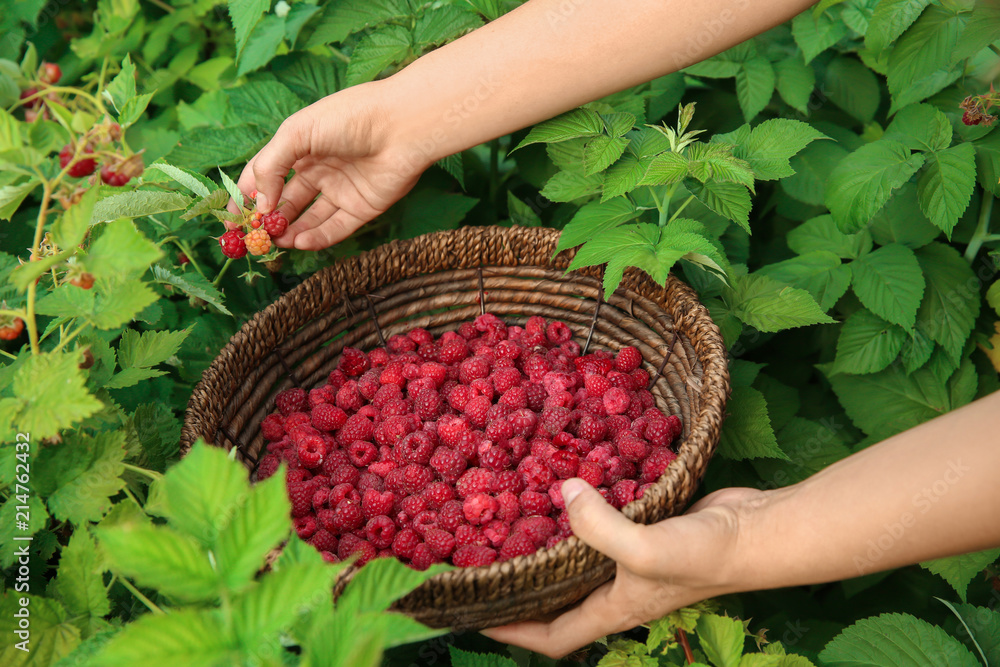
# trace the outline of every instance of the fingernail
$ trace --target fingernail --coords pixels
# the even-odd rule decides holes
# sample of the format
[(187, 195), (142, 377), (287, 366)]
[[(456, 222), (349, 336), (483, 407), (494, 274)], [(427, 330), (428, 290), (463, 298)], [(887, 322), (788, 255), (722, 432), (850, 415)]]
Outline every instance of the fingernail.
[(565, 504), (568, 505), (581, 493), (586, 485), (586, 482), (578, 478), (570, 478), (563, 482), (561, 489), (562, 496)]

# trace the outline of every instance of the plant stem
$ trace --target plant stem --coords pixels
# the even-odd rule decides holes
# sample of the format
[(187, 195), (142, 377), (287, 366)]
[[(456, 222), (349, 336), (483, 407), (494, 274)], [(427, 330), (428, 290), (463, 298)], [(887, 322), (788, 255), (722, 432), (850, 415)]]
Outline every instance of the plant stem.
[(662, 199), (657, 202), (659, 211), (658, 226), (662, 228), (665, 227), (668, 222), (668, 217), (670, 202), (677, 188), (677, 184), (674, 184), (665, 191)]
[(678, 642), (682, 646), (687, 664), (694, 664), (695, 660), (687, 637), (687, 633), (682, 629), (678, 629), (676, 632), (676, 637)]
[(34, 94), (23, 98), (7, 109), (8, 112), (12, 112), (20, 106), (53, 92), (62, 92), (77, 95), (89, 100), (96, 108), (102, 112), (104, 111), (104, 106), (96, 97), (78, 88), (54, 86), (48, 86)]
[(229, 258), (220, 270), (212, 284), (217, 288), (226, 272), (233, 261), (233, 259)]
[(177, 247), (181, 249), (193, 267), (203, 278), (207, 279), (202, 269), (194, 258), (194, 255), (186, 242), (178, 240), (173, 241)]
[[(36, 355), (40, 353), (37, 323), (35, 319), (36, 281), (32, 281), (28, 284), (25, 322), (28, 329), (32, 352)], [(31, 257), (35, 257), (39, 249), (44, 233), (44, 228), (51, 199), (53, 184), (47, 181), (43, 181), (43, 195), (38, 215), (31, 253)]]
[(155, 481), (162, 479), (163, 475), (161, 473), (136, 466), (126, 463), (122, 463), (125, 469), (136, 473)]
[(0, 350), (0, 355), (2, 355), (12, 360), (16, 360), (17, 356), (8, 352), (4, 350)]
[(998, 55), (1000, 55), (1000, 48), (993, 44), (988, 45), (991, 50)]
[(149, 0), (151, 3), (162, 9), (169, 14), (173, 14), (176, 10), (172, 7), (161, 0)]
[(25, 312), (16, 310), (0, 309), (0, 316), (8, 316), (15, 317), (23, 319), (27, 316)]
[(669, 219), (668, 224), (677, 218), (684, 209), (695, 197), (694, 195), (690, 195), (673, 214)]
[(119, 578), (119, 582), (138, 599), (154, 614), (164, 614), (164, 611), (144, 595), (124, 577)]
[(992, 194), (984, 190), (980, 210), (978, 223), (974, 233), (966, 249), (965, 258), (972, 265), (982, 245), (987, 239), (989, 228), (990, 219), (994, 198)]
[(62, 349), (85, 329), (90, 325), (85, 323), (81, 325), (70, 333), (61, 339), (52, 352), (56, 352)]
[(349, 64), (351, 62), (351, 58), (335, 47), (329, 46), (333, 56), (338, 59), (345, 63)]

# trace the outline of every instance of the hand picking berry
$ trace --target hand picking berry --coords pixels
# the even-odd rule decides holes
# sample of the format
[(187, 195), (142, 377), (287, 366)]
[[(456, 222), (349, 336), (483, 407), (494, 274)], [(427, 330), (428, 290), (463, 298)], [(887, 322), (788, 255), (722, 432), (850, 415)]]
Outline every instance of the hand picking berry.
[[(564, 478), (582, 476), (619, 508), (640, 497), (640, 484), (653, 484), (677, 456), (670, 446), (683, 430), (679, 418), (659, 412), (647, 388), (648, 378), (633, 379), (643, 360), (637, 347), (625, 346), (616, 355), (603, 351), (581, 356), (565, 323), (532, 319), (522, 335), (509, 337), (506, 325), (493, 315), (486, 315), (436, 339), (422, 328), (391, 338), (387, 347), (368, 352), (345, 346), (327, 384), (310, 390), (288, 388), (275, 397), (276, 411), (260, 425), (269, 441), (266, 472), (272, 472), (279, 459), (289, 460), (289, 488), (303, 496), (303, 483), (319, 504), (292, 501), (307, 535), (310, 516), (339, 543), (345, 555), (356, 550), (381, 549), (375, 557), (392, 555), (418, 570), (446, 560), (459, 567), (481, 566), (529, 554), (571, 534), (560, 487)], [(262, 222), (243, 237), (243, 229), (227, 232), (242, 252), (267, 252), (255, 244), (288, 225), (282, 214), (249, 212), (245, 220)], [(303, 473), (317, 475), (305, 483)]]

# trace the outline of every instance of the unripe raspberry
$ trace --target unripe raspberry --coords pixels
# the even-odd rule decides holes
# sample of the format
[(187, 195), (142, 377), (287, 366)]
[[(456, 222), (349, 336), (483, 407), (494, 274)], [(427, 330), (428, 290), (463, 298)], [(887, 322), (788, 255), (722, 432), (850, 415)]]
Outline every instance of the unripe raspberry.
[(51, 85), (54, 85), (60, 81), (62, 74), (61, 68), (57, 63), (42, 63), (39, 74), (39, 80), (44, 83)]
[(244, 240), (248, 251), (252, 255), (258, 256), (266, 254), (271, 248), (271, 242), (270, 237), (266, 231), (262, 229), (254, 229), (247, 234)]

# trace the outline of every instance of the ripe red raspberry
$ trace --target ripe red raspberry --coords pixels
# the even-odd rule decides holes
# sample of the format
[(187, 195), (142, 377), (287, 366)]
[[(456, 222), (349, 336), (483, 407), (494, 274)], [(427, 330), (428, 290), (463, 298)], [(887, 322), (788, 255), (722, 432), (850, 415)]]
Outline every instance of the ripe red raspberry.
[(645, 389), (649, 387), (650, 381), (650, 376), (649, 372), (642, 368), (637, 368), (630, 373), (633, 381), (633, 385), (638, 389)]
[(527, 536), (535, 543), (536, 547), (544, 545), (547, 539), (557, 533), (557, 525), (555, 520), (547, 516), (528, 516), (520, 519), (514, 524), (512, 533), (522, 533)]
[(526, 382), (524, 385), (528, 402), (527, 407), (536, 413), (541, 411), (544, 407), (544, 402), (547, 397), (544, 387), (540, 382)]
[(607, 433), (607, 427), (604, 419), (588, 414), (584, 414), (580, 419), (577, 425), (576, 431), (576, 435), (580, 438), (587, 440), (593, 444), (603, 441)]
[(378, 369), (368, 369), (358, 380), (358, 387), (359, 391), (364, 398), (369, 401), (374, 398), (375, 394), (382, 386), (379, 380), (381, 371)]
[(683, 426), (680, 418), (675, 415), (670, 415), (665, 418), (671, 429), (670, 443), (672, 442), (682, 435), (683, 430)]
[(429, 528), (424, 535), (424, 541), (431, 549), (434, 554), (438, 559), (443, 560), (449, 557), (455, 549), (455, 539), (453, 535), (443, 530), (435, 528)]
[(344, 426), (348, 418), (346, 413), (341, 409), (329, 403), (321, 403), (313, 408), (311, 414), (311, 422), (313, 427), (321, 431), (335, 431)]
[(117, 187), (124, 186), (131, 180), (132, 176), (126, 172), (116, 170), (115, 165), (103, 165), (100, 171), (100, 175), (102, 182), (110, 186)]
[(305, 516), (311, 512), (312, 508), (312, 501), (313, 489), (312, 485), (307, 482), (294, 482), (287, 485), (288, 494), (292, 509), (292, 517), (298, 517)]
[(287, 416), (294, 412), (301, 412), (306, 408), (307, 402), (307, 396), (305, 390), (298, 388), (293, 388), (280, 391), (275, 398), (275, 405), (283, 415)]
[(603, 468), (597, 463), (588, 461), (581, 462), (577, 471), (576, 476), (582, 479), (595, 488), (601, 485), (603, 480)]
[(564, 407), (551, 407), (543, 410), (540, 416), (539, 423), (539, 428), (550, 435), (554, 435), (565, 429), (569, 423), (571, 418), (571, 411)]
[(616, 508), (620, 509), (631, 502), (636, 498), (636, 491), (639, 483), (634, 480), (620, 480), (611, 487), (612, 503)]
[(488, 411), (491, 406), (490, 399), (484, 396), (475, 396), (468, 401), (463, 411), (470, 425), (476, 428), (484, 428), (486, 424)]
[(617, 371), (612, 371), (608, 373), (607, 378), (613, 387), (617, 387), (629, 393), (635, 390), (634, 382), (632, 376), (628, 374), (621, 373)]
[[(509, 491), (515, 494), (520, 494), (525, 488), (524, 481), (515, 470), (506, 470), (497, 473), (493, 488), (494, 492), (499, 494), (505, 491)], [(512, 455), (515, 459), (522, 458), (527, 452), (526, 447), (522, 452), (522, 454), (519, 458), (512, 450)]]
[(396, 526), (388, 516), (380, 515), (370, 519), (365, 526), (364, 531), (369, 542), (378, 549), (388, 548), (392, 543), (397, 531)]
[(641, 354), (637, 348), (633, 346), (625, 346), (620, 349), (615, 357), (614, 363), (616, 370), (622, 373), (629, 373), (641, 366), (642, 358)]
[(410, 494), (415, 494), (420, 492), (429, 484), (434, 480), (434, 474), (432, 470), (426, 466), (415, 464), (409, 464), (402, 469), (404, 489)]
[(300, 439), (298, 444), (297, 451), (299, 459), (306, 468), (315, 468), (321, 465), (326, 451), (326, 445), (322, 438), (315, 436), (307, 436)]
[(347, 450), (348, 456), (352, 464), (359, 467), (364, 467), (374, 462), (377, 457), (378, 453), (374, 445), (368, 442), (359, 440), (353, 442), (349, 445)]
[(455, 495), (454, 488), (447, 483), (442, 481), (436, 481), (427, 486), (421, 494), (421, 497), (425, 499), (429, 508), (433, 510), (439, 510), (446, 503), (454, 499)]
[(440, 446), (435, 450), (430, 459), (429, 464), (445, 481), (452, 483), (456, 481), (465, 469), (467, 465), (466, 459), (455, 451), (445, 446)]
[(279, 209), (262, 216), (261, 220), (263, 227), (271, 237), (279, 237), (284, 233), (288, 226), (288, 222), (284, 214)]
[(544, 516), (549, 514), (552, 510), (551, 500), (546, 493), (534, 491), (524, 491), (521, 495), (519, 500), (521, 513), (527, 516)]
[(488, 377), (491, 367), (491, 361), (485, 356), (478, 355), (461, 362), (459, 366), (459, 382), (463, 384), (470, 384), (474, 380)]
[(620, 438), (617, 443), (618, 451), (621, 457), (629, 461), (638, 462), (644, 460), (649, 454), (650, 448), (645, 441), (628, 433)]
[(590, 374), (585, 376), (585, 387), (589, 396), (598, 398), (603, 397), (607, 390), (612, 387), (610, 380), (602, 375)]
[(374, 435), (375, 427), (371, 420), (358, 414), (355, 414), (347, 419), (344, 425), (337, 434), (337, 441), (342, 444), (348, 444), (356, 440), (371, 441)]
[(496, 479), (496, 474), (492, 471), (477, 467), (468, 470), (456, 481), (455, 486), (458, 496), (463, 499), (477, 493), (491, 493)]
[[(97, 164), (95, 160), (91, 158), (87, 158), (77, 161), (67, 172), (68, 175), (75, 178), (82, 178), (90, 175), (95, 171)], [(64, 169), (69, 165), (75, 153), (71, 145), (67, 144), (61, 150), (59, 154), (60, 167)]]
[(456, 546), (459, 547), (471, 545), (482, 546), (491, 546), (490, 540), (482, 533), (481, 529), (468, 523), (463, 523), (455, 530)]
[(493, 549), (487, 546), (467, 545), (457, 548), (452, 557), (452, 563), (457, 567), (482, 567), (492, 565), (497, 559), (497, 552)]
[(494, 519), (481, 528), (483, 536), (487, 538), (492, 546), (499, 549), (510, 535), (510, 523), (504, 521), (500, 519)]
[(567, 451), (557, 451), (550, 456), (547, 461), (549, 467), (556, 476), (561, 479), (567, 479), (576, 475), (578, 471), (580, 461), (577, 455)]
[(418, 394), (414, 400), (414, 411), (419, 418), (425, 421), (432, 421), (436, 419), (440, 416), (442, 408), (442, 402), (439, 394), (433, 390), (425, 390)]
[(604, 393), (603, 400), (605, 408), (609, 415), (618, 415), (624, 413), (629, 407), (631, 401), (630, 397), (626, 391), (620, 388), (613, 386)]
[(440, 561), (435, 556), (432, 550), (427, 544), (421, 543), (414, 549), (410, 564), (414, 569), (422, 571), (427, 569), (433, 564)]
[(338, 369), (342, 371), (349, 377), (357, 377), (369, 369), (369, 361), (366, 355), (362, 351), (355, 348), (345, 347), (341, 352)]
[(457, 364), (468, 357), (469, 352), (467, 343), (463, 339), (459, 338), (442, 342), (438, 350), (438, 354), (437, 358), (440, 363), (450, 365)]
[(572, 331), (564, 322), (554, 321), (548, 324), (546, 328), (546, 337), (551, 344), (560, 344), (569, 341), (572, 337)]
[(667, 446), (671, 441), (673, 430), (668, 421), (664, 418), (648, 420), (642, 434), (653, 445), (659, 447)]
[(531, 490), (538, 490), (547, 489), (551, 484), (555, 478), (551, 470), (538, 458), (534, 456), (529, 456), (524, 458), (518, 466), (518, 471), (524, 479), (527, 488)]
[(241, 230), (237, 229), (228, 231), (218, 238), (222, 252), (227, 258), (236, 259), (244, 257), (247, 253), (247, 247), (244, 241), (245, 233)]
[(398, 558), (403, 559), (410, 559), (413, 555), (415, 549), (421, 542), (419, 535), (413, 530), (409, 528), (404, 528), (395, 535), (391, 546), (393, 554)]
[(344, 533), (352, 531), (361, 527), (363, 523), (363, 514), (360, 505), (356, 502), (349, 499), (345, 499), (338, 503), (334, 510), (333, 521), (333, 525), (337, 531)]
[(362, 511), (364, 516), (369, 519), (382, 515), (388, 515), (391, 511), (393, 507), (394, 495), (390, 492), (380, 492), (373, 489), (369, 489), (364, 492), (362, 499)]
[(296, 533), (300, 539), (307, 540), (315, 534), (318, 528), (318, 527), (315, 517), (306, 515), (306, 516), (296, 518), (294, 522), (294, 526)]
[(312, 502), (313, 509), (317, 511), (329, 508), (329, 501), (332, 491), (330, 488), (319, 488), (313, 493)]
[(277, 470), (280, 465), (280, 459), (273, 454), (268, 454), (262, 458), (257, 470), (257, 477), (258, 481), (262, 481), (272, 476)]
[(533, 539), (523, 532), (513, 532), (505, 541), (503, 546), (500, 551), (499, 557), (502, 562), (518, 556), (533, 554), (537, 550), (538, 546)]
[(490, 496), (485, 493), (478, 492), (469, 495), (464, 499), (463, 506), (463, 511), (466, 519), (470, 524), (477, 525), (485, 524), (492, 520), (499, 509), (499, 503), (494, 497)]
[(285, 433), (285, 419), (281, 414), (277, 413), (267, 415), (261, 422), (260, 427), (261, 432), (267, 440), (272, 442), (281, 440)]
[(330, 552), (337, 550), (338, 546), (338, 540), (336, 536), (326, 529), (320, 528), (315, 533), (308, 541), (314, 547), (319, 551)]
[(647, 483), (655, 482), (664, 472), (669, 465), (677, 456), (673, 451), (667, 448), (656, 448), (641, 465), (641, 471), (640, 482)]
[(355, 566), (356, 564), (359, 568), (377, 556), (377, 549), (369, 542), (354, 535), (344, 535), (340, 540), (337, 553), (341, 560), (346, 560), (353, 555), (356, 555)]

